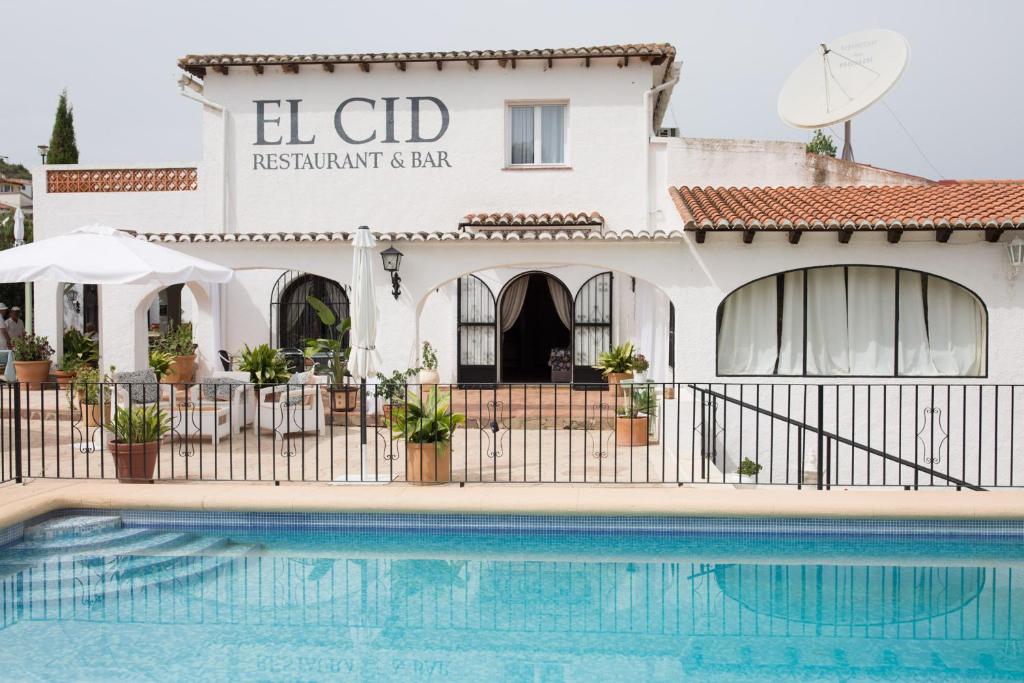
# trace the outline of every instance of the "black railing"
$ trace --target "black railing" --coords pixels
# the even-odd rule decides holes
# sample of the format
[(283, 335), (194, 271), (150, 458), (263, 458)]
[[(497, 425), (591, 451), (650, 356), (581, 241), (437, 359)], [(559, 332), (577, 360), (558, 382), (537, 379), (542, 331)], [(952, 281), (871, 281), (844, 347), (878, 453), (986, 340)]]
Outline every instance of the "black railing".
[[(1017, 442), (1020, 386), (993, 385), (649, 383), (618, 386), (538, 384), (403, 386), (381, 399), (374, 386), (213, 384), (182, 384), (0, 385), (0, 483), (28, 478), (245, 481), (392, 481), (472, 483), (631, 483), (689, 485), (780, 485), (823, 489), (855, 486), (946, 487), (973, 489), (1020, 486), (1024, 473)], [(156, 446), (127, 448), (111, 430), (113, 417), (143, 410), (160, 417), (167, 431)], [(450, 434), (429, 416), (459, 414)]]

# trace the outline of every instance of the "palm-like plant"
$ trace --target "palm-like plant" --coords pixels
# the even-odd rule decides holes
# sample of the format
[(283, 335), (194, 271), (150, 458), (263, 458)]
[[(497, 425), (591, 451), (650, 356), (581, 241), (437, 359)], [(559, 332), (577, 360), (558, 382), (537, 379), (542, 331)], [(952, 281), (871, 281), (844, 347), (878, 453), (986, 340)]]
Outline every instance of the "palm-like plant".
[(602, 371), (602, 375), (607, 376), (614, 373), (625, 373), (629, 372), (633, 369), (634, 347), (632, 342), (628, 341), (613, 348), (609, 351), (601, 353), (598, 357), (597, 363), (592, 367)]
[(107, 423), (106, 427), (112, 434), (115, 441), (123, 443), (136, 444), (142, 444), (156, 441), (163, 437), (170, 429), (168, 413), (154, 406), (141, 406), (130, 408), (118, 408), (115, 412), (113, 419)]
[(306, 344), (306, 355), (309, 356), (316, 353), (327, 352), (331, 354), (331, 360), (328, 368), (332, 378), (332, 383), (336, 385), (343, 384), (347, 371), (347, 362), (350, 349), (344, 342), (351, 325), (350, 318), (346, 318), (338, 322), (336, 314), (322, 301), (313, 295), (307, 295), (307, 303), (314, 309), (323, 325), (334, 329), (338, 336), (332, 338), (309, 339)]
[(466, 418), (464, 414), (452, 412), (449, 397), (438, 392), (433, 386), (422, 400), (414, 391), (409, 391), (404, 403), (396, 404), (392, 409), (389, 423), (393, 436), (415, 444), (448, 443), (459, 424), (463, 424)]
[(149, 365), (156, 375), (158, 381), (168, 373), (174, 361), (173, 357), (167, 352), (154, 348), (149, 352)]

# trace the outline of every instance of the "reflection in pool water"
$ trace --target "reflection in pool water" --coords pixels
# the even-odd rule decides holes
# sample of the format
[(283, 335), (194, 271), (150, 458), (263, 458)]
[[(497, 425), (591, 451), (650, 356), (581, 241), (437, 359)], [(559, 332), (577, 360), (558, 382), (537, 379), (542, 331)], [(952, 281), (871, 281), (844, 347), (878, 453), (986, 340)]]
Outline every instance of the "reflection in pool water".
[[(172, 539), (163, 538), (167, 553), (106, 550), (51, 555), (38, 548), (16, 546), (0, 551), (0, 667), (6, 678), (210, 680), (249, 679), (453, 681), (671, 680), (902, 679), (1018, 679), (1024, 676), (1024, 584), (1019, 545), (1007, 545), (1010, 562), (916, 562), (902, 550), (888, 562), (856, 563), (856, 543), (843, 538), (845, 560), (805, 564), (792, 557), (792, 540), (773, 539), (737, 544), (727, 538), (647, 539), (550, 537), (509, 541), (493, 534), (446, 540), (394, 532), (311, 537), (298, 534), (246, 536), (224, 532), (189, 536), (180, 542), (205, 551), (176, 555)], [(801, 553), (829, 558), (840, 540), (825, 538), (801, 545)], [(921, 541), (912, 554), (941, 555), (940, 541)], [(980, 556), (1000, 556), (999, 543), (978, 541)], [(137, 548), (145, 534), (161, 533), (136, 530), (131, 541)], [(750, 554), (770, 561), (749, 562)]]

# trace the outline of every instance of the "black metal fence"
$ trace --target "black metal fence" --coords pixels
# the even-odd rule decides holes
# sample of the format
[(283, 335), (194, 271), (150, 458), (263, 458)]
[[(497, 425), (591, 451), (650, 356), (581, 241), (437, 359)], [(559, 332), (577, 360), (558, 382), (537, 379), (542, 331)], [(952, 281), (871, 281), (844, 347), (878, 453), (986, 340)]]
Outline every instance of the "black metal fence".
[[(185, 385), (150, 384), (0, 385), (0, 482), (30, 478), (155, 480), (298, 481), (463, 483), (631, 483), (689, 485), (778, 485), (823, 488), (858, 486), (947, 487), (973, 489), (1021, 486), (1024, 476), (1017, 436), (1022, 386), (995, 385), (650, 383), (618, 386), (537, 384), (406, 386), (392, 387), (311, 384), (265, 386), (208, 381)], [(143, 437), (124, 433), (129, 415), (159, 419), (167, 430), (158, 443), (142, 446)]]

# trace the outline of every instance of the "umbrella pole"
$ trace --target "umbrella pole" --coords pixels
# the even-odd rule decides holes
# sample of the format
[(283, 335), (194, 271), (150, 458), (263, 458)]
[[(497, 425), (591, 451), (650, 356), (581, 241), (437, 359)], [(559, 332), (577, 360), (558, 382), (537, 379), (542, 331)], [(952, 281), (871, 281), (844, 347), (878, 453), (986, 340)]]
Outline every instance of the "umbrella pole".
[(361, 467), (363, 476), (365, 476), (366, 467), (367, 435), (367, 411), (366, 407), (367, 391), (367, 387), (366, 378), (360, 379), (360, 449), (362, 461)]

